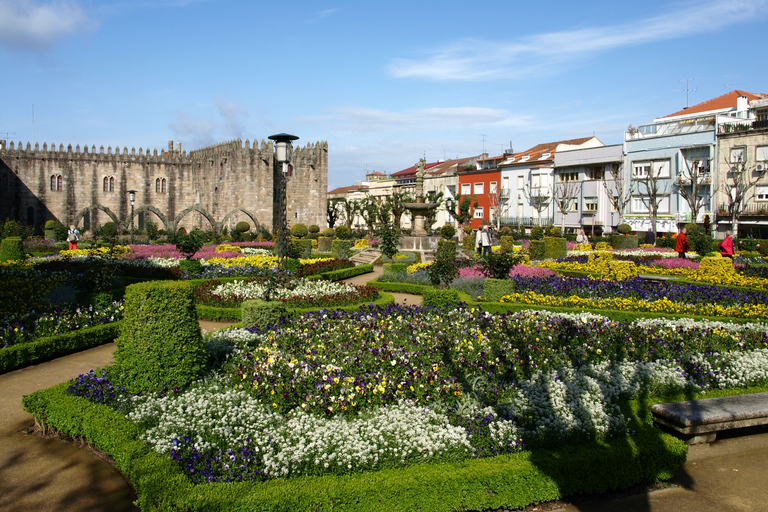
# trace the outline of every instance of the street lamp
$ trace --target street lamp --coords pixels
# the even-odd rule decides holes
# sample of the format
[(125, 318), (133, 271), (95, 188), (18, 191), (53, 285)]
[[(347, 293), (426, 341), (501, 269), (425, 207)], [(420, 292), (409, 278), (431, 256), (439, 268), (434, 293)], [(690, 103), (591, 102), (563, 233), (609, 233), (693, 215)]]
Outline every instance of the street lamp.
[(129, 190), (128, 192), (131, 205), (131, 227), (130, 242), (133, 243), (134, 241), (134, 209), (136, 190)]
[(291, 135), (284, 133), (269, 136), (268, 139), (275, 141), (275, 151), (273, 169), (273, 174), (275, 181), (275, 191), (276, 207), (273, 211), (273, 225), (278, 237), (277, 245), (278, 267), (284, 268), (284, 259), (288, 253), (286, 206), (286, 179), (291, 170), (290, 162), (292, 154), (292, 141), (300, 139), (298, 136)]

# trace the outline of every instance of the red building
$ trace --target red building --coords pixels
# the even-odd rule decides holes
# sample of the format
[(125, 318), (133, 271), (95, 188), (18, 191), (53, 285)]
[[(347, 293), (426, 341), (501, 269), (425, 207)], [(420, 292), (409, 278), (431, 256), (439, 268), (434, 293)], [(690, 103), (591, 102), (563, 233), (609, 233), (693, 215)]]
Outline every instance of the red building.
[(473, 205), (476, 201), (477, 206), (471, 210), (472, 214), (470, 225), (475, 229), (479, 227), (483, 221), (493, 222), (498, 214), (498, 207), (501, 194), (499, 163), (504, 160), (504, 156), (478, 159), (476, 168), (467, 170), (465, 169), (458, 172), (458, 192), (462, 197), (467, 196), (474, 197)]

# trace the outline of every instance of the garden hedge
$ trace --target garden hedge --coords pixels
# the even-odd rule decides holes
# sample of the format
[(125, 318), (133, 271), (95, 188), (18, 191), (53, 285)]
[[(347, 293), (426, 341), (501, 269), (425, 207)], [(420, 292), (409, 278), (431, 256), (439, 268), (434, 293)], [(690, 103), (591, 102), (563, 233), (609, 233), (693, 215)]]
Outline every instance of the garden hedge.
[(26, 254), (23, 247), (23, 241), (21, 237), (9, 237), (4, 239), (0, 243), (0, 261), (20, 261), (26, 259)]
[(332, 252), (335, 258), (340, 259), (349, 259), (351, 249), (353, 245), (353, 241), (347, 240), (337, 239), (332, 241)]
[(433, 286), (408, 283), (390, 282), (381, 282), (377, 280), (368, 281), (368, 285), (383, 291), (404, 293), (422, 295), (426, 292), (436, 289)]
[(332, 281), (336, 281), (346, 279), (368, 273), (373, 272), (373, 264), (363, 264), (354, 267), (321, 273), (320, 276), (324, 279)]
[(531, 260), (543, 260), (545, 257), (545, 244), (543, 240), (531, 239), (529, 243), (529, 253)]
[(293, 239), (293, 238), (289, 240), (288, 252), (288, 256), (292, 258), (299, 259), (307, 259), (311, 257), (312, 247), (312, 241), (308, 239)]
[(546, 237), (543, 239), (544, 245), (544, 259), (554, 259), (566, 257), (567, 253), (567, 244), (565, 238), (557, 237)]
[(125, 419), (124, 414), (67, 393), (68, 382), (24, 397), (24, 408), (36, 418), (37, 423), (69, 437), (83, 439), (110, 458), (131, 483), (136, 492), (138, 505), (143, 512), (166, 510), (205, 511), (209, 510), (256, 511), (405, 511), (439, 512), (523, 507), (582, 493), (598, 493), (668, 478), (685, 462), (687, 447), (683, 442), (661, 432), (642, 420), (646, 413), (647, 404), (630, 403), (623, 406), (631, 419), (635, 436), (601, 442), (577, 444), (446, 464), (430, 464), (343, 476), (309, 477), (284, 480), (193, 485), (174, 461), (155, 452), (138, 437), (139, 429)]
[(638, 248), (638, 236), (632, 235), (611, 235), (610, 240), (611, 246), (615, 249), (629, 249)]
[(13, 345), (0, 349), (0, 374), (26, 366), (88, 349), (101, 345), (113, 342), (119, 334), (120, 321), (74, 331), (57, 336), (39, 338), (32, 342)]

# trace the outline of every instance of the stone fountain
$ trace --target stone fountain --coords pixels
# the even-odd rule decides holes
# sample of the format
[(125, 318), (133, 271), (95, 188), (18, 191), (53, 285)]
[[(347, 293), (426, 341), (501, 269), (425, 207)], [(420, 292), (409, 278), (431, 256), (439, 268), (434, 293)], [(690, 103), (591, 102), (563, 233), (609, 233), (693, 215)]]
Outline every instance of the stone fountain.
[(404, 207), (411, 212), (414, 218), (414, 224), (411, 235), (400, 237), (399, 250), (404, 251), (420, 253), (422, 262), (434, 260), (434, 252), (440, 237), (430, 236), (425, 228), (425, 216), (430, 212), (436, 209), (440, 205), (437, 203), (428, 203), (424, 202), (423, 186), (423, 178), (426, 161), (422, 158), (416, 165), (416, 202), (403, 204)]

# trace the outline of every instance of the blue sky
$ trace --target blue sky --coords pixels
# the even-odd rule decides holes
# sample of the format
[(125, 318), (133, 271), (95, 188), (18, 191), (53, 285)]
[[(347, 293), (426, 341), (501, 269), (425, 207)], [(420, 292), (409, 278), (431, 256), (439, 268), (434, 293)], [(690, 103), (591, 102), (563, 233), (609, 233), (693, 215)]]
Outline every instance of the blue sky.
[(595, 135), (607, 144), (621, 143), (626, 126), (644, 124), (686, 106), (686, 78), (691, 106), (734, 89), (767, 93), (768, 0), (608, 2), (413, 1), (261, 2), (230, 0), (0, 0), (0, 65), (4, 71), (0, 89), (4, 100), (0, 112), (0, 138), (74, 145), (164, 148), (172, 139), (188, 150), (235, 138), (259, 140), (284, 131), (299, 136), (298, 145), (324, 140), (329, 142), (329, 188), (352, 184), (368, 171), (396, 172), (418, 161), (501, 153), (508, 146), (520, 151), (539, 143)]

